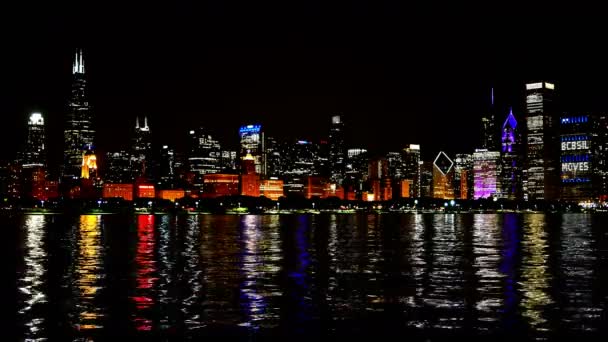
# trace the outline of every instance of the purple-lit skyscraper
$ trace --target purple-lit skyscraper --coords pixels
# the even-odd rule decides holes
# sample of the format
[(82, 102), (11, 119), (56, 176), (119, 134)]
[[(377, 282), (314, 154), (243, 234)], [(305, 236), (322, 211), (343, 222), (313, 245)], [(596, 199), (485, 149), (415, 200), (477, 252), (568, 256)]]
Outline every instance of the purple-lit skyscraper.
[(500, 184), (498, 176), (498, 169), (500, 158), (500, 152), (494, 151), (489, 151), (486, 149), (476, 149), (473, 155), (474, 181), (474, 199), (485, 198), (496, 196), (499, 196)]
[(501, 197), (513, 200), (521, 199), (522, 195), (521, 187), (522, 181), (521, 148), (521, 141), (519, 131), (518, 123), (511, 109), (505, 121), (502, 126), (501, 147), (501, 168), (500, 172), (501, 188)]

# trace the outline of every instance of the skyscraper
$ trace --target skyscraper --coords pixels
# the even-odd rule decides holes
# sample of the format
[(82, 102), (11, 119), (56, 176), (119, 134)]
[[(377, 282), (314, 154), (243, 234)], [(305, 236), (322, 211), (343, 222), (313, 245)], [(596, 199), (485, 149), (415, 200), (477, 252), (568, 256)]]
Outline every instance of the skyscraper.
[(124, 151), (110, 152), (106, 153), (105, 158), (105, 163), (101, 164), (103, 165), (105, 170), (104, 180), (108, 183), (132, 183), (134, 179), (133, 174), (131, 168), (131, 156), (129, 152), (122, 150)]
[(62, 176), (65, 178), (77, 179), (81, 173), (83, 151), (87, 150), (93, 146), (94, 142), (95, 131), (93, 127), (93, 117), (89, 107), (83, 53), (82, 49), (77, 49), (75, 55), (72, 71), (72, 85), (71, 96), (68, 105), (67, 119), (64, 134), (64, 163), (62, 169)]
[(474, 189), (473, 156), (470, 154), (456, 154), (454, 160), (454, 187), (455, 197), (459, 199), (472, 199), (474, 195)]
[(410, 189), (410, 197), (421, 197), (421, 187), (420, 176), (421, 172), (420, 155), (420, 145), (416, 144), (411, 144), (402, 150), (403, 174), (402, 178), (405, 179), (412, 180), (412, 186)]
[(46, 166), (45, 129), (43, 116), (39, 113), (32, 113), (29, 118), (28, 125), (27, 139), (22, 159), (23, 167), (33, 167), (37, 166), (44, 167)]
[(329, 155), (330, 181), (341, 185), (344, 179), (345, 169), (346, 154), (344, 134), (344, 123), (340, 115), (332, 116), (332, 120), (329, 137)]
[(502, 127), (501, 148), (501, 166), (500, 170), (501, 192), (501, 197), (513, 200), (522, 199), (522, 176), (521, 153), (521, 138), (518, 123), (511, 109)]
[(252, 125), (241, 126), (239, 130), (240, 146), (241, 147), (240, 156), (241, 160), (249, 154), (254, 158), (255, 170), (257, 174), (264, 176), (266, 173), (265, 150), (264, 139), (264, 134), (262, 130), (262, 126), (258, 124)]
[(552, 200), (557, 198), (559, 193), (559, 169), (558, 165), (559, 149), (557, 131), (558, 121), (555, 110), (554, 97), (555, 86), (551, 83), (544, 82), (526, 84), (526, 120), (527, 126), (526, 163), (524, 171), (524, 198), (531, 200), (539, 199)]
[(476, 149), (473, 154), (474, 186), (474, 199), (487, 198), (494, 196), (499, 196), (500, 185), (498, 177), (498, 168), (500, 160), (500, 153), (496, 151), (489, 151), (486, 149)]
[(435, 159), (433, 163), (432, 180), (433, 178), (433, 197), (441, 199), (453, 199), (454, 197), (453, 181), (454, 177), (454, 163), (444, 152), (440, 152)]
[(149, 126), (148, 127), (147, 117), (144, 117), (143, 125), (140, 125), (139, 118), (136, 118), (135, 133), (132, 150), (131, 160), (132, 172), (135, 177), (150, 177), (151, 175), (152, 164), (151, 163), (152, 157), (151, 134)]
[(601, 186), (601, 174), (600, 169), (601, 161), (601, 154), (596, 152), (601, 145), (596, 124), (597, 118), (592, 115), (564, 115), (560, 121), (560, 144), (561, 154), (560, 158), (561, 170), (561, 199), (571, 201), (589, 201), (598, 197)]
[(498, 133), (495, 126), (495, 118), (494, 95), (494, 90), (492, 87), (491, 92), (491, 97), (490, 108), (487, 114), (482, 117), (482, 125), (481, 129), (482, 135), (482, 148), (487, 149), (491, 151), (498, 151)]
[(217, 173), (220, 171), (221, 149), (219, 142), (212, 137), (204, 128), (189, 131), (190, 147), (188, 160), (191, 171), (195, 173), (196, 177), (194, 182), (196, 186), (202, 187), (203, 183), (202, 175), (207, 174)]

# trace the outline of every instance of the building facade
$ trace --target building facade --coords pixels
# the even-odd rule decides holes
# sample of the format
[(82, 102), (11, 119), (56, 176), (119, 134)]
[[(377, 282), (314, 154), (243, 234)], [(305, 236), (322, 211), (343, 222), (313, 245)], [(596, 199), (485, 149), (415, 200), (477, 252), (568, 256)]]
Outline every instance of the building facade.
[(524, 199), (533, 200), (552, 200), (557, 199), (559, 192), (559, 147), (557, 130), (558, 122), (554, 100), (555, 85), (548, 82), (526, 83), (526, 149), (525, 153), (526, 163), (524, 170)]
[(77, 179), (80, 175), (81, 171), (83, 151), (90, 148), (94, 145), (95, 130), (93, 124), (93, 115), (90, 109), (88, 100), (84, 61), (82, 49), (78, 49), (76, 52), (72, 70), (72, 85), (71, 96), (68, 105), (68, 110), (66, 124), (64, 132), (64, 162), (62, 168), (62, 176), (65, 178)]
[(261, 125), (257, 124), (255, 125), (251, 125), (241, 126), (239, 130), (240, 146), (241, 149), (240, 154), (240, 158), (243, 158), (249, 154), (254, 158), (255, 170), (256, 173), (262, 176), (266, 174), (265, 145), (264, 133), (263, 133)]
[(473, 154), (474, 188), (474, 199), (488, 198), (493, 197), (500, 197), (499, 167), (500, 159), (500, 152), (496, 151), (489, 151), (486, 149), (476, 149)]
[(521, 153), (522, 151), (521, 137), (518, 123), (511, 109), (502, 127), (501, 144), (501, 165), (500, 169), (501, 197), (511, 200), (519, 200), (523, 198), (522, 189), (522, 178), (523, 174)]

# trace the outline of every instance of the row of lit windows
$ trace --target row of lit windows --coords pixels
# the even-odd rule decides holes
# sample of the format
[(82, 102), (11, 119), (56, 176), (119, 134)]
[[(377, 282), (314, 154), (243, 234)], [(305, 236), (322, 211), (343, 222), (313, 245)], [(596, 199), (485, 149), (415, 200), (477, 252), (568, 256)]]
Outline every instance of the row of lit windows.
[(562, 182), (565, 183), (586, 183), (591, 182), (591, 179), (589, 178), (574, 178), (570, 179), (562, 179)]
[(587, 123), (589, 118), (587, 117), (589, 116), (578, 116), (574, 117), (570, 117), (562, 118), (561, 121), (562, 124), (584, 123)]
[(567, 162), (565, 163), (579, 162), (583, 162), (590, 161), (591, 157), (589, 154), (585, 154), (581, 155), (570, 155), (562, 156), (560, 159), (562, 163)]
[(587, 140), (589, 139), (587, 135), (571, 135), (569, 136), (562, 136), (561, 139), (562, 143), (564, 141), (582, 141)]

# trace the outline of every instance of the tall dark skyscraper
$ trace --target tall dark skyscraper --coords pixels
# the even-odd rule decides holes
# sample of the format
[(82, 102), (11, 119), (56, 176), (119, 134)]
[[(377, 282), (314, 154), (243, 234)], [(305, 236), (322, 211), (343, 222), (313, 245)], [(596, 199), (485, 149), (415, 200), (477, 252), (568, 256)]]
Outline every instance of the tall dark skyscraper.
[(482, 137), (482, 148), (492, 151), (498, 151), (498, 132), (495, 126), (495, 117), (494, 94), (494, 90), (492, 87), (491, 92), (491, 99), (490, 108), (487, 114), (482, 117), (482, 125), (481, 129)]
[(500, 171), (501, 197), (513, 200), (522, 199), (522, 173), (521, 152), (522, 148), (521, 143), (521, 137), (518, 123), (511, 109), (502, 127), (501, 148), (501, 167)]
[(455, 198), (460, 199), (472, 199), (474, 196), (474, 171), (473, 154), (464, 154), (456, 154), (454, 160), (454, 188)]
[(421, 160), (420, 151), (421, 153), (420, 145), (416, 144), (411, 144), (402, 150), (403, 172), (402, 178), (412, 180), (412, 186), (410, 189), (410, 197), (421, 197), (421, 173), (420, 164)]
[(22, 161), (23, 167), (33, 167), (37, 166), (42, 167), (46, 166), (46, 157), (45, 130), (44, 119), (41, 113), (32, 113), (29, 118), (28, 123), (27, 141), (23, 152)]
[(148, 127), (147, 117), (144, 116), (143, 125), (140, 125), (139, 118), (136, 118), (135, 135), (133, 141), (131, 160), (132, 171), (135, 177), (143, 176), (147, 177), (151, 177), (152, 161), (151, 133), (149, 125)]
[(329, 137), (329, 154), (330, 180), (333, 182), (341, 185), (344, 179), (345, 171), (346, 154), (344, 132), (344, 123), (340, 115), (332, 116), (332, 120)]
[(68, 105), (67, 119), (64, 134), (64, 163), (62, 169), (62, 177), (75, 179), (80, 177), (84, 151), (92, 148), (94, 143), (95, 131), (93, 127), (93, 116), (90, 110), (87, 94), (87, 88), (83, 53), (82, 49), (78, 49), (75, 54), (72, 72), (72, 85), (71, 96)]
[(540, 82), (526, 84), (526, 141), (526, 163), (524, 171), (524, 198), (530, 200), (540, 199), (553, 200), (559, 196), (559, 147), (557, 131), (558, 127), (558, 120), (555, 108), (554, 97), (555, 88), (554, 84), (546, 82)]
[(219, 142), (212, 137), (206, 129), (202, 128), (189, 131), (190, 145), (190, 149), (188, 157), (189, 166), (191, 171), (196, 174), (194, 185), (202, 188), (203, 182), (203, 175), (217, 173), (220, 171), (221, 149)]

